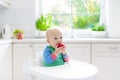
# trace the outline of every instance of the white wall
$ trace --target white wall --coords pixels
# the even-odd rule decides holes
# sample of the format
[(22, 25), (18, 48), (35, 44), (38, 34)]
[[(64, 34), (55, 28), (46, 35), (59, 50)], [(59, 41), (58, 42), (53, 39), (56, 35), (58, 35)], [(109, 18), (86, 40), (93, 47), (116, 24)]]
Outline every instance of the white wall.
[(35, 35), (35, 0), (12, 0), (12, 6), (10, 8), (6, 9), (0, 8), (0, 25), (4, 24), (8, 24), (12, 26), (16, 29), (21, 29), (25, 30), (25, 37), (34, 37)]
[(107, 20), (107, 26), (109, 37), (114, 38), (120, 38), (120, 0), (105, 0), (106, 2), (107, 10), (106, 8)]

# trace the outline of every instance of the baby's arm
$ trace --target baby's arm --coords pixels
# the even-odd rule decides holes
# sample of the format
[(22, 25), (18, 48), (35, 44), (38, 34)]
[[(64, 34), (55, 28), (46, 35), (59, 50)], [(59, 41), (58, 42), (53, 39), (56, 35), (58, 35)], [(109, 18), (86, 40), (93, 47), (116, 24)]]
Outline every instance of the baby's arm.
[(68, 62), (69, 60), (69, 56), (65, 53), (64, 55), (63, 53), (63, 58), (65, 62)]
[(43, 56), (46, 63), (51, 64), (55, 59), (56, 61), (57, 56), (53, 53), (51, 53), (51, 52), (47, 47), (44, 51)]

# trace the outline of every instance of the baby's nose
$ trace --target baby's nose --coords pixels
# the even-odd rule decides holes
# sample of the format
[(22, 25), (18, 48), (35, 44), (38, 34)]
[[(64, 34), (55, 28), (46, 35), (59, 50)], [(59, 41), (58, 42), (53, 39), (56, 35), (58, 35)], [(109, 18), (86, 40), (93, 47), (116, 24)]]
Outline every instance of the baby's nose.
[(58, 39), (59, 44), (62, 40), (60, 39)]

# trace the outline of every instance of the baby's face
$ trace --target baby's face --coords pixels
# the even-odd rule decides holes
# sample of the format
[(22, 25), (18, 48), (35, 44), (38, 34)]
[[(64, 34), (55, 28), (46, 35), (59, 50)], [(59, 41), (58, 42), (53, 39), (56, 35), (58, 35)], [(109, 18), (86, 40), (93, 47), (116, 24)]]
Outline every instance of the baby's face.
[(55, 33), (57, 34), (53, 34), (48, 38), (48, 42), (51, 46), (55, 48), (57, 45), (57, 44), (62, 42), (62, 34), (60, 33)]

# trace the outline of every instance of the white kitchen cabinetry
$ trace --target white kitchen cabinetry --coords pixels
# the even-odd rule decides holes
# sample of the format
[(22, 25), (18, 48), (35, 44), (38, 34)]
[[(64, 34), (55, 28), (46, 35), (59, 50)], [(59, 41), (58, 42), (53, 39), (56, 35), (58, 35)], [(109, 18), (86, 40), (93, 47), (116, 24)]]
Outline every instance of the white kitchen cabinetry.
[(91, 58), (90, 52), (91, 52), (90, 48), (90, 44), (69, 44), (71, 43), (68, 44), (67, 42), (66, 47), (66, 51), (68, 55), (69, 55), (71, 59), (73, 59), (86, 62), (90, 63), (90, 56)]
[[(90, 63), (90, 44), (75, 44), (65, 43), (66, 47), (66, 51), (68, 55), (69, 55), (71, 59), (73, 59), (86, 62)], [(40, 44), (42, 43), (36, 43), (34, 47), (36, 47), (34, 49), (34, 53), (37, 53), (38, 51), (41, 52), (43, 51), (45, 46), (47, 45), (44, 43)], [(36, 57), (37, 54), (33, 55)]]
[(120, 80), (120, 44), (92, 44), (92, 64), (96, 65), (98, 67), (99, 71), (97, 78), (97, 80)]
[(13, 80), (26, 80), (25, 77), (23, 69), (24, 68), (22, 66), (27, 62), (25, 61), (29, 61), (28, 60), (33, 58), (33, 44), (32, 43), (30, 44), (24, 43), (26, 44), (22, 43), (19, 43), (21, 44), (13, 44)]
[(12, 48), (11, 44), (0, 44), (0, 80), (12, 80)]
[(11, 5), (11, 0), (0, 0), (0, 7), (2, 7), (9, 8)]

